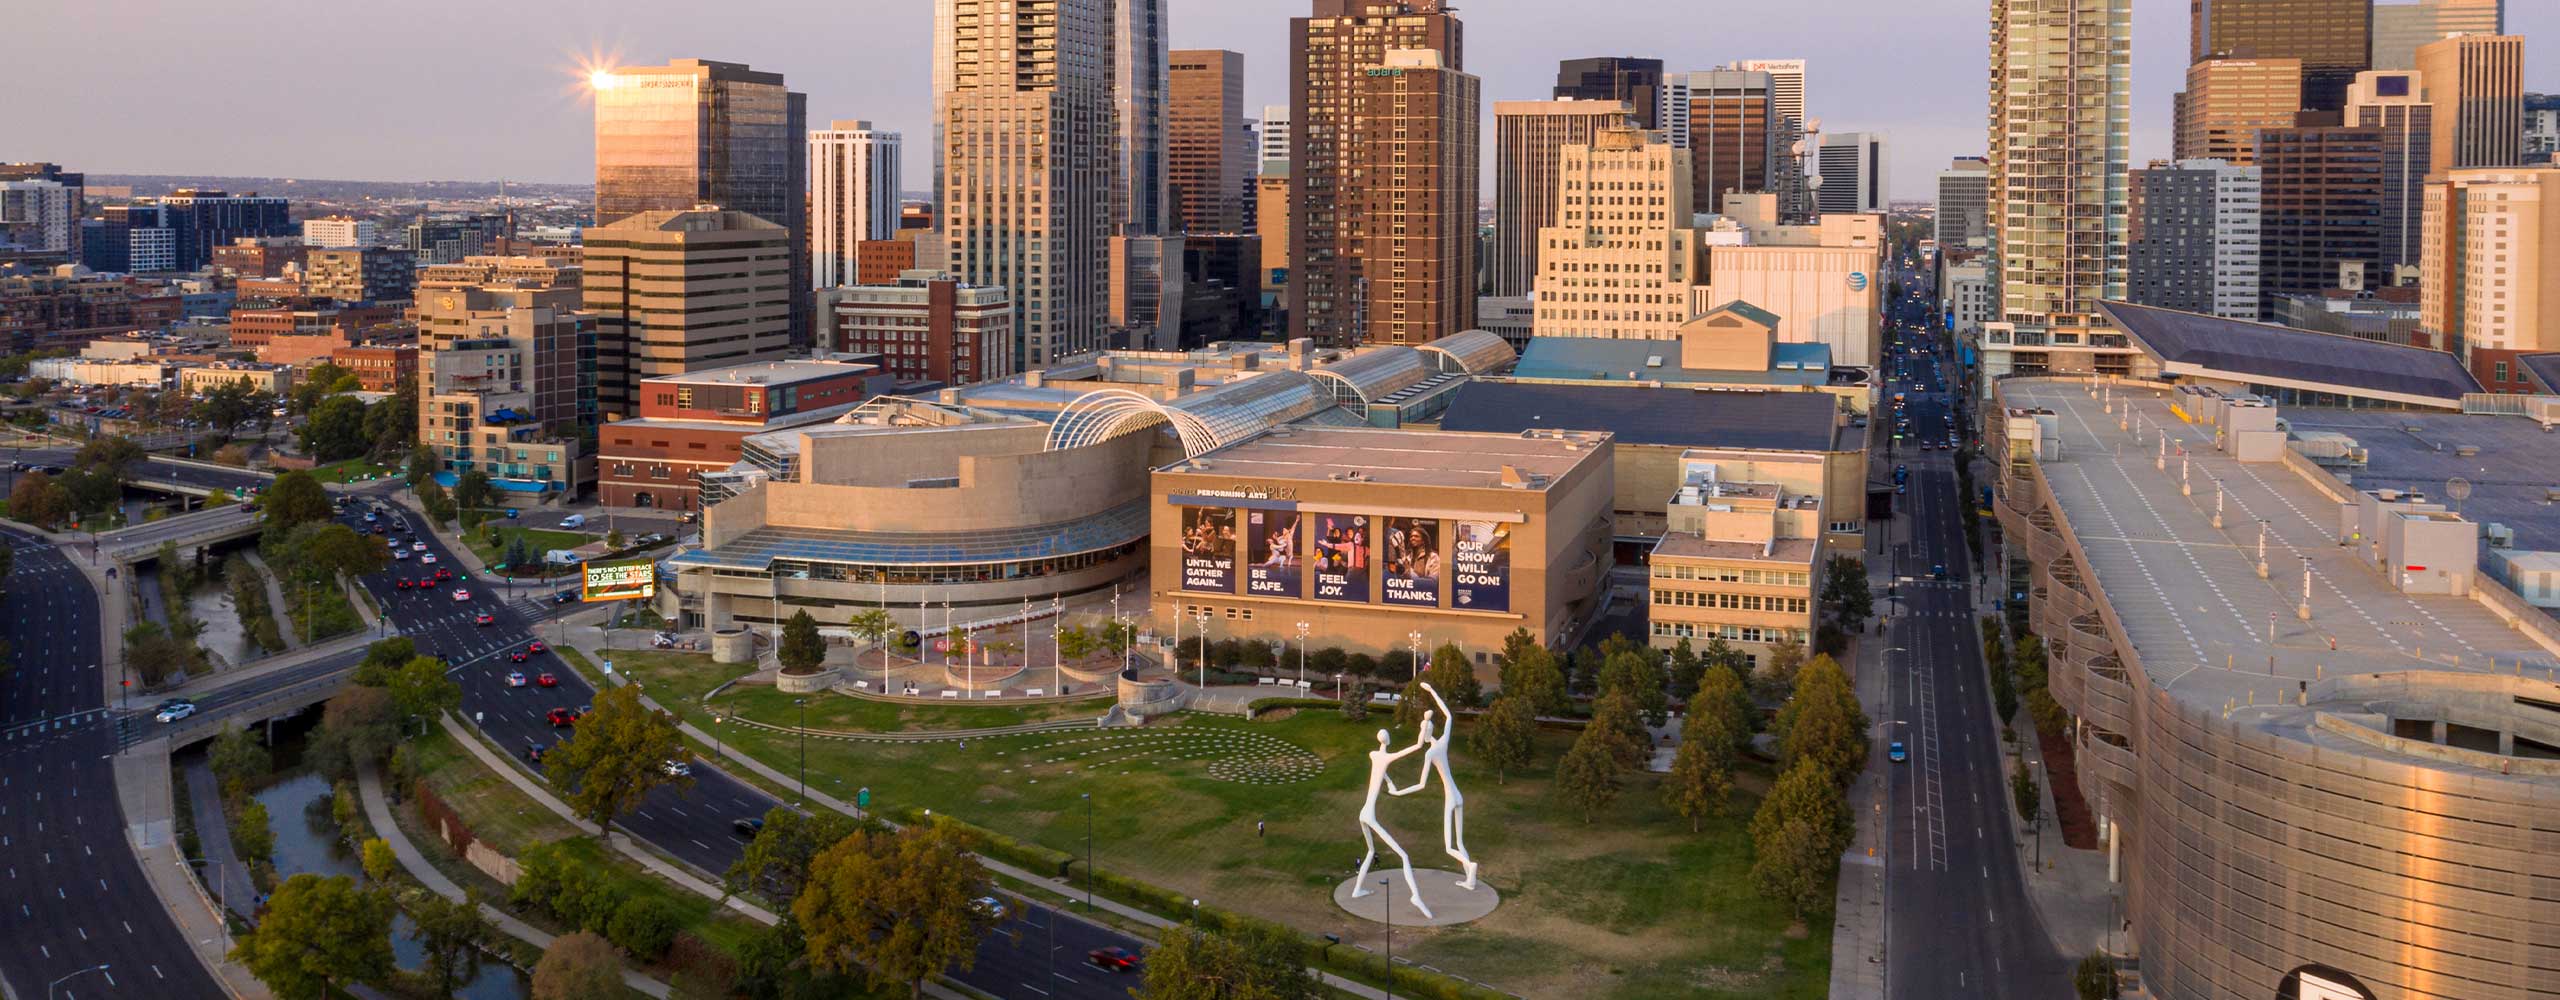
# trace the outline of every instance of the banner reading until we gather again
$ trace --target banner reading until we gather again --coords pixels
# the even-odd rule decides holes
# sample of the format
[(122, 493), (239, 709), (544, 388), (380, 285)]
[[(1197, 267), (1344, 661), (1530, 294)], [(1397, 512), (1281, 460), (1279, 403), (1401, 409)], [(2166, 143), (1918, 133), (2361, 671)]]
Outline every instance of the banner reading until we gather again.
[(1452, 603), (1455, 608), (1500, 612), (1509, 610), (1512, 534), (1508, 524), (1489, 521), (1457, 521), (1453, 550), (1454, 576)]
[(1371, 518), (1363, 515), (1325, 513), (1313, 515), (1314, 534), (1310, 536), (1315, 581), (1313, 597), (1320, 600), (1367, 604), (1369, 598), (1370, 540)]
[(1292, 510), (1247, 510), (1247, 593), (1262, 596), (1293, 598), (1300, 596), (1304, 564), (1299, 545), (1299, 528), (1303, 521), (1302, 513)]
[(1443, 569), (1439, 546), (1441, 523), (1437, 518), (1390, 517), (1384, 519), (1385, 547), (1382, 581), (1382, 603), (1423, 607), (1438, 607)]
[(1231, 593), (1234, 589), (1237, 540), (1235, 534), (1235, 510), (1231, 508), (1184, 506), (1181, 515), (1181, 562), (1182, 590)]

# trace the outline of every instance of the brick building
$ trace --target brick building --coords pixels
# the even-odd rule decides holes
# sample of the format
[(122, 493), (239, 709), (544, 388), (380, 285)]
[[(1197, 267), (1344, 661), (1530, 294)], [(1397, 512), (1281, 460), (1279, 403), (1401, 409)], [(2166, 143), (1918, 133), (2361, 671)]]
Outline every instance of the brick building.
[(892, 387), (892, 380), (876, 365), (840, 361), (796, 360), (753, 364), (645, 379), (637, 385), (636, 418), (610, 422), (599, 428), (598, 490), (604, 505), (697, 510), (701, 507), (695, 475), (726, 470), (741, 459), (741, 442), (749, 435), (831, 420)]
[(98, 337), (135, 330), (162, 330), (178, 319), (183, 311), (183, 297), (155, 283), (119, 276), (68, 276), (40, 274), (0, 277), (0, 351), (11, 353), (78, 347)]
[(823, 294), (820, 346), (830, 352), (880, 355), (889, 374), (902, 381), (932, 381), (957, 386), (1000, 378), (1014, 373), (1011, 300), (1005, 288), (962, 284), (949, 274), (920, 271), (904, 273), (895, 284), (834, 289)]
[(856, 273), (857, 283), (863, 285), (884, 285), (897, 283), (900, 274), (916, 267), (916, 241), (909, 239), (862, 240), (859, 245)]
[(402, 379), (415, 379), (418, 369), (418, 348), (414, 345), (367, 344), (337, 348), (327, 353), (329, 362), (357, 376), (366, 391), (386, 392), (394, 390)]

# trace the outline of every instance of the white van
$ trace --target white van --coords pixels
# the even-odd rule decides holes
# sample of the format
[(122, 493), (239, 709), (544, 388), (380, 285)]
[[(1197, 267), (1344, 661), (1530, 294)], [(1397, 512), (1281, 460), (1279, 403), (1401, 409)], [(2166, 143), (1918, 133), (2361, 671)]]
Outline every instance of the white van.
[(585, 516), (573, 514), (563, 518), (559, 527), (566, 529), (573, 529), (582, 527), (586, 522)]

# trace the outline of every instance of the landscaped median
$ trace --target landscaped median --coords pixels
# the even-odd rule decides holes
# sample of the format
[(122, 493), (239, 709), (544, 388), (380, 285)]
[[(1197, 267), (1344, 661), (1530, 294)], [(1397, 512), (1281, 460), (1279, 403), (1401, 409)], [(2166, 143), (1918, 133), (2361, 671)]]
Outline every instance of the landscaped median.
[[(868, 788), (873, 809), (892, 819), (957, 818), (984, 831), (987, 856), (1045, 876), (1083, 864), (1089, 831), (1102, 894), (1165, 917), (1214, 922), (1270, 921), (1312, 941), (1328, 933), (1344, 940), (1324, 966), (1350, 978), (1383, 983), (1380, 949), (1385, 928), (1337, 909), (1331, 892), (1359, 863), (1360, 780), (1386, 716), (1350, 721), (1326, 705), (1296, 705), (1258, 721), (1190, 714), (1152, 726), (894, 742), (806, 738), (794, 732), (802, 706), (767, 686), (732, 687), (710, 700), (720, 717), (760, 724), (716, 723), (700, 697), (747, 671), (697, 654), (615, 651), (615, 670), (731, 749), (795, 778), (804, 743), (809, 787), (848, 802)], [(1404, 966), (1407, 961), (1524, 996), (1661, 997), (1820, 997), (1828, 987), (1828, 921), (1798, 925), (1788, 907), (1752, 891), (1749, 819), (1772, 779), (1765, 765), (1746, 763), (1725, 814), (1705, 819), (1698, 834), (1663, 801), (1655, 774), (1628, 775), (1623, 792), (1588, 823), (1556, 797), (1552, 773), (1572, 734), (1541, 729), (1530, 765), (1504, 780), (1473, 754), (1465, 726), (1456, 753), (1468, 796), (1467, 844), (1505, 902), (1477, 924), (1396, 932), (1397, 992), (1413, 996), (1465, 996), (1464, 983)], [(808, 698), (808, 728), (832, 733), (946, 731), (1101, 714), (1107, 701), (1054, 705), (913, 705), (827, 694)], [(1380, 814), (1421, 866), (1456, 868), (1439, 850), (1436, 796), (1386, 799)], [(797, 784), (729, 767), (789, 802)]]

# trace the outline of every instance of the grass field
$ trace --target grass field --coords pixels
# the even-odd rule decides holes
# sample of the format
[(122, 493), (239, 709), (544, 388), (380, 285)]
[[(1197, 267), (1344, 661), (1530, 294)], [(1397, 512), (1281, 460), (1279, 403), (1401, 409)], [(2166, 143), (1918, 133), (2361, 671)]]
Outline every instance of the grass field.
[(545, 552), (556, 549), (574, 549), (594, 541), (599, 537), (572, 532), (520, 527), (502, 527), (497, 529), (498, 540), (492, 543), (478, 530), (468, 535), (470, 549), (494, 572), (502, 559), (510, 541), (519, 536), (525, 538), (531, 562), (526, 566), (517, 568), (514, 575), (521, 577), (574, 571), (575, 567), (553, 567), (540, 563)]
[[(1087, 824), (1083, 795), (1091, 793), (1095, 853), (1100, 867), (1224, 907), (1377, 949), (1382, 927), (1349, 917), (1333, 906), (1330, 889), (1356, 866), (1361, 846), (1353, 821), (1375, 731), (1391, 721), (1381, 714), (1357, 724), (1320, 709), (1257, 722), (1195, 714), (1140, 730), (1062, 733), (917, 744), (809, 740), (810, 783), (845, 798), (868, 786), (879, 808), (927, 807), (1051, 849), (1083, 854)], [(1542, 732), (1532, 773), (1502, 782), (1472, 758), (1462, 730), (1455, 762), (1468, 797), (1467, 845), (1505, 901), (1491, 917), (1470, 926), (1435, 930), (1398, 929), (1395, 954), (1529, 997), (1822, 997), (1828, 988), (1829, 923), (1795, 927), (1788, 911), (1749, 890), (1748, 816), (1769, 781), (1765, 767), (1747, 770), (1727, 816), (1696, 834), (1660, 803), (1657, 775), (1631, 775), (1618, 802), (1588, 827), (1554, 803), (1547, 775), (1571, 739), (1566, 732)], [(824, 696), (809, 705), (812, 728), (965, 728), (1025, 719), (1025, 711), (984, 705), (910, 707)], [(705, 721), (693, 698), (738, 671), (696, 654), (620, 653), (615, 660), (672, 709), (681, 701), (698, 724)], [(1436, 843), (1438, 797), (1427, 793), (1383, 803), (1381, 816), (1422, 866), (1455, 868)], [(715, 702), (758, 722), (795, 723), (789, 695), (753, 687)], [(723, 740), (772, 762), (796, 762), (800, 741), (791, 736), (722, 725)], [(1059, 714), (1098, 714), (1104, 702), (1083, 703)]]
[(318, 465), (310, 470), (313, 476), (324, 484), (336, 484), (362, 481), (361, 477), (371, 474), (378, 478), (387, 478), (395, 473), (390, 466), (369, 462), (359, 458), (342, 460)]

